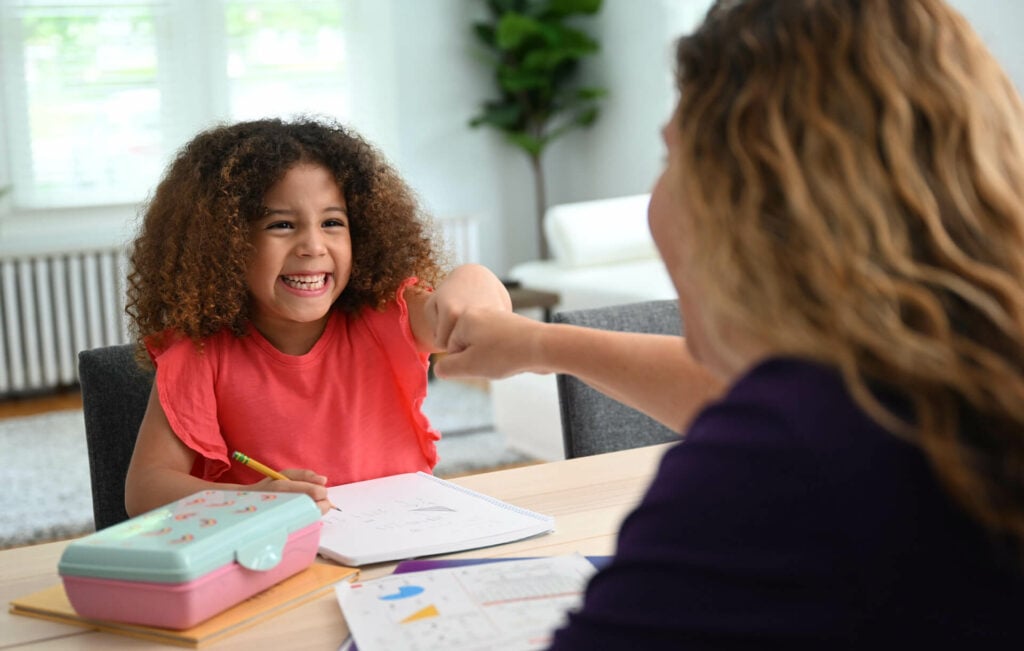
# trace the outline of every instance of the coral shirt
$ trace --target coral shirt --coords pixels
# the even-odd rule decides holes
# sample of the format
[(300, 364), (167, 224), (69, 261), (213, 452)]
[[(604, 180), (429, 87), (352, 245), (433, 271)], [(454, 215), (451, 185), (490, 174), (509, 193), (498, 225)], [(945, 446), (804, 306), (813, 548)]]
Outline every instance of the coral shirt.
[(407, 305), (400, 295), (382, 311), (366, 308), (357, 317), (334, 311), (320, 339), (306, 355), (292, 356), (280, 352), (254, 328), (243, 338), (224, 331), (205, 340), (201, 353), (189, 339), (171, 343), (164, 352), (150, 350), (156, 364), (159, 398), (174, 433), (198, 455), (191, 474), (206, 480), (247, 484), (258, 482), (264, 476), (228, 458), (236, 449), (276, 469), (308, 468), (327, 476), (329, 486), (404, 472), (431, 471), (437, 461), (435, 442), (440, 436), (420, 411), (427, 389), (427, 356), (417, 350), (408, 320)]

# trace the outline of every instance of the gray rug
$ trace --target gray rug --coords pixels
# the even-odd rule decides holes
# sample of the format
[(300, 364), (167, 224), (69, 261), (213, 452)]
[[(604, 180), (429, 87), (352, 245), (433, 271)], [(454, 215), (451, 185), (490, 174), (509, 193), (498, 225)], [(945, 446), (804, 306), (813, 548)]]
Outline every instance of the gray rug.
[[(9, 497), (0, 511), (0, 549), (38, 542), (76, 536), (93, 530), (92, 509), (87, 452), (81, 410), (49, 412), (36, 416), (0, 419), (0, 454), (5, 472), (5, 482)], [(531, 460), (526, 456), (508, 447), (503, 436), (492, 430), (491, 406), (487, 390), (463, 383), (433, 380), (423, 410), (443, 436), (438, 445), (440, 461), (434, 473), (442, 477), (480, 471)]]

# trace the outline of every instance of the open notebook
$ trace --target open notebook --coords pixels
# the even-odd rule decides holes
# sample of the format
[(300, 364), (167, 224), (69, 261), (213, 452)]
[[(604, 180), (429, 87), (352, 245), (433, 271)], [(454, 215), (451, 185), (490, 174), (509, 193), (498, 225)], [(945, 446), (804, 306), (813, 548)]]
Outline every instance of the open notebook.
[(353, 566), (466, 550), (510, 542), (553, 531), (555, 519), (510, 504), (419, 471), (337, 486), (328, 489), (329, 500), (341, 510), (330, 510), (324, 517), (319, 551), (322, 556)]

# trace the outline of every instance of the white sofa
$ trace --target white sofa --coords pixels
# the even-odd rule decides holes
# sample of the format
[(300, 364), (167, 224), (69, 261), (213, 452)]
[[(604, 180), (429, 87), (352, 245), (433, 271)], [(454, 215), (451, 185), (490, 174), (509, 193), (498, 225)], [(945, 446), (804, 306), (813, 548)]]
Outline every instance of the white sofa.
[[(632, 302), (675, 298), (676, 294), (649, 233), (646, 211), (650, 195), (638, 195), (552, 206), (545, 215), (543, 224), (553, 257), (549, 260), (527, 262), (511, 268), (509, 276), (526, 287), (556, 292), (562, 297), (555, 311), (585, 309)], [(524, 374), (491, 383), (491, 396), (496, 429), (505, 435), (509, 445), (538, 459), (555, 460), (564, 458), (555, 375)]]
[(555, 292), (562, 298), (555, 310), (575, 310), (625, 303), (674, 297), (675, 293), (669, 277), (662, 264), (648, 229), (647, 210), (650, 194), (629, 196), (551, 206), (545, 214), (543, 225), (553, 259), (524, 262), (512, 268), (508, 275), (526, 287)]

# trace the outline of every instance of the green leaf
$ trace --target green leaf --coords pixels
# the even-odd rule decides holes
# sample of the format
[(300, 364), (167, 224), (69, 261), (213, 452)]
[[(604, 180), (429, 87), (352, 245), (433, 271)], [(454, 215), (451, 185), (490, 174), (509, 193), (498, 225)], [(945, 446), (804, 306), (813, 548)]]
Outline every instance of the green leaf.
[(503, 50), (511, 50), (521, 47), (527, 40), (543, 38), (543, 26), (536, 19), (517, 13), (507, 13), (501, 17), (496, 29), (496, 41), (499, 48)]
[(514, 94), (525, 91), (539, 89), (549, 89), (552, 81), (549, 75), (529, 70), (525, 70), (508, 68), (499, 69), (498, 78), (500, 86), (504, 91)]
[(484, 125), (492, 126), (500, 129), (507, 130), (515, 129), (519, 123), (522, 112), (521, 108), (515, 104), (507, 104), (491, 102), (485, 106), (484, 111), (469, 122), (472, 127)]
[(487, 0), (488, 7), (495, 16), (499, 16), (505, 13), (512, 12), (517, 12), (521, 13), (525, 11), (528, 5), (528, 0)]
[(608, 93), (607, 89), (596, 87), (581, 87), (576, 90), (575, 95), (578, 99), (585, 100), (594, 100), (605, 97)]
[(602, 0), (550, 0), (550, 4), (549, 11), (560, 16), (566, 16), (580, 14), (585, 14), (589, 15), (596, 14), (600, 9), (602, 4)]
[(532, 156), (536, 156), (541, 154), (546, 144), (545, 140), (533, 136), (525, 133), (509, 133), (505, 135), (511, 143), (519, 147)]
[(496, 37), (496, 30), (494, 26), (486, 23), (478, 22), (473, 25), (473, 31), (479, 41), (488, 46), (488, 47), (497, 48)]
[(575, 124), (582, 127), (589, 127), (595, 122), (599, 114), (599, 109), (595, 106), (585, 110), (578, 114), (574, 119)]

